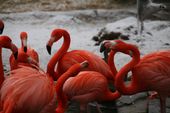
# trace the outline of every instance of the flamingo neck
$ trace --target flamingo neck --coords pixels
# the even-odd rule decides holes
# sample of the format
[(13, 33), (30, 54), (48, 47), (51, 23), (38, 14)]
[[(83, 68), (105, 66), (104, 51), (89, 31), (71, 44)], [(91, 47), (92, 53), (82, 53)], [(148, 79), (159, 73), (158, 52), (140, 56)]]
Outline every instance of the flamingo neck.
[(110, 91), (105, 95), (104, 100), (107, 101), (112, 101), (116, 100), (121, 97), (121, 95), (118, 91), (112, 92)]
[(22, 39), (21, 40), (21, 48), (24, 49), (24, 45)]
[(5, 78), (4, 77), (3, 65), (2, 58), (2, 48), (0, 46), (0, 88)]
[[(120, 92), (124, 94), (129, 95), (134, 94), (138, 92), (138, 90), (137, 83), (136, 85), (133, 78), (131, 82), (128, 86), (125, 85), (124, 80), (129, 71), (133, 69), (132, 68), (136, 65), (137, 65), (140, 60), (140, 54), (139, 50), (135, 47), (131, 45), (129, 45), (127, 49), (132, 51), (133, 54), (132, 59), (132, 60), (123, 67), (122, 67), (118, 73), (117, 72), (115, 83), (116, 89)], [(135, 76), (132, 77), (135, 78)], [(132, 73), (133, 75), (133, 72)]]
[(69, 77), (77, 75), (81, 70), (81, 65), (80, 64), (76, 64), (74, 65), (61, 76), (57, 81), (56, 87), (57, 99), (58, 105), (56, 111), (60, 111), (60, 112), (64, 110), (66, 108), (67, 104), (67, 100), (65, 94), (63, 93), (63, 89), (62, 89), (65, 82)]
[[(27, 39), (21, 39), (21, 50), (24, 51), (24, 46), (27, 46)], [(25, 43), (25, 44), (24, 45), (24, 43)]]
[(64, 33), (63, 34), (64, 41), (61, 47), (58, 51), (59, 52), (56, 52), (52, 58), (50, 60), (47, 66), (47, 74), (48, 72), (50, 76), (51, 74), (55, 80), (58, 78), (58, 75), (53, 75), (55, 74), (55, 70), (53, 69), (55, 69), (55, 65), (56, 65), (60, 58), (62, 58), (62, 57), (67, 51), (70, 45), (70, 35), (66, 32)]
[(112, 72), (114, 78), (115, 80), (115, 75), (117, 74), (117, 70), (114, 63), (114, 57), (116, 53), (115, 51), (111, 51), (108, 58), (108, 64)]

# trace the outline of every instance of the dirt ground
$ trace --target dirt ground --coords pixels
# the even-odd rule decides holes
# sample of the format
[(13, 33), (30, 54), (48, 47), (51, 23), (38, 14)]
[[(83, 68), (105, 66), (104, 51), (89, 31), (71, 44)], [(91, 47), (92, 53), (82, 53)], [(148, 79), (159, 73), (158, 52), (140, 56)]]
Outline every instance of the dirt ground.
[(118, 3), (120, 2), (114, 2), (117, 0), (47, 0), (49, 1), (43, 0), (0, 0), (0, 12), (3, 13), (17, 12), (34, 11), (60, 11), (69, 10), (92, 9), (98, 9), (96, 8), (105, 9), (109, 9), (125, 7), (133, 6), (134, 2), (127, 3), (123, 4)]

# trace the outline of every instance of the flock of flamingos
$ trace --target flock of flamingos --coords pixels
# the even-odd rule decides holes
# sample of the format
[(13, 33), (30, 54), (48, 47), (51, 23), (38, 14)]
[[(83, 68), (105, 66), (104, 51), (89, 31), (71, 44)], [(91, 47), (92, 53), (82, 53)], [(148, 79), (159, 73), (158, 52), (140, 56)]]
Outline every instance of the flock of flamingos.
[[(107, 40), (102, 43), (100, 50), (101, 52), (107, 49), (111, 49), (107, 63), (100, 57), (91, 52), (84, 50), (76, 50), (68, 51), (70, 44), (70, 35), (65, 29), (55, 29), (51, 32), (51, 36), (46, 45), (48, 53), (51, 54), (52, 45), (63, 37), (64, 40), (61, 48), (52, 56), (47, 65), (47, 70), (45, 71), (39, 67), (39, 57), (37, 52), (30, 47), (27, 47), (27, 33), (22, 31), (20, 35), (21, 41), (21, 48), (18, 49), (9, 37), (2, 34), (4, 28), (4, 24), (2, 20), (0, 20), (0, 53), (2, 48), (10, 49), (12, 53), (9, 59), (10, 65), (10, 73), (5, 78), (4, 74), (2, 60), (2, 56), (0, 55), (0, 108), (0, 113), (64, 113), (68, 107), (68, 101), (77, 101), (80, 105), (80, 109), (81, 113), (88, 113), (87, 106), (88, 102), (111, 101), (121, 98), (121, 95), (132, 95), (140, 92), (149, 91), (154, 91), (153, 98), (158, 97), (160, 98), (160, 113), (166, 113), (166, 99), (170, 93), (170, 50), (164, 50), (151, 53), (140, 58), (140, 53), (137, 46), (120, 40)], [(121, 52), (130, 56), (132, 59), (117, 72), (114, 62), (114, 56), (117, 52)], [(124, 79), (131, 70), (132, 74), (131, 84), (126, 85)], [(115, 92), (110, 91), (108, 84), (112, 83), (116, 88)], [(99, 113), (102, 112), (96, 102), (97, 109)]]

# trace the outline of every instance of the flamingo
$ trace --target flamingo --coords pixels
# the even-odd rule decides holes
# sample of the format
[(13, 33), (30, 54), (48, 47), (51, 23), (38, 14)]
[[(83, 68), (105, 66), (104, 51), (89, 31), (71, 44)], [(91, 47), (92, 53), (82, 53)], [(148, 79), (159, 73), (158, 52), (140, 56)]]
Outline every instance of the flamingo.
[(16, 46), (13, 44), (11, 39), (9, 38), (11, 37), (5, 36), (0, 36), (0, 88), (2, 84), (5, 79), (4, 74), (3, 66), (2, 57), (2, 51), (1, 51), (3, 46), (3, 48), (6, 48), (11, 50), (13, 54), (15, 59), (17, 59), (18, 50)]
[[(107, 80), (105, 76), (98, 72), (92, 71), (85, 71), (79, 72), (89, 65), (87, 61), (86, 61), (80, 64), (75, 64), (68, 69), (57, 81), (56, 85), (56, 89), (58, 102), (58, 106), (56, 110), (56, 113), (63, 113), (67, 106), (67, 102), (66, 100), (78, 101), (80, 104), (80, 110), (83, 111), (84, 111), (87, 106), (87, 105), (89, 102), (98, 101), (112, 101), (120, 97), (121, 96), (117, 95), (119, 93), (112, 93), (109, 89)], [(63, 96), (65, 93), (65, 97)]]
[(0, 34), (4, 33), (3, 32), (4, 27), (4, 23), (0, 18)]
[[(103, 100), (110, 101), (112, 101), (120, 97), (120, 94), (116, 91), (113, 93), (109, 91), (108, 87), (103, 87), (107, 85), (105, 83), (107, 82), (106, 78), (101, 74), (97, 72), (93, 71), (85, 71), (79, 74), (75, 77), (71, 78), (71, 80), (67, 80), (67, 76), (64, 80), (63, 77), (64, 75), (61, 76), (58, 80), (56, 86), (56, 90), (58, 97), (58, 102), (57, 113), (63, 113), (64, 111), (67, 107), (67, 98), (65, 98), (69, 95), (71, 95), (70, 98), (74, 98), (74, 96), (76, 97), (79, 93), (76, 92), (82, 92), (83, 90), (83, 94), (81, 95), (88, 95), (90, 90), (97, 88), (95, 89), (99, 88), (96, 91), (96, 92), (98, 95), (93, 97), (93, 96), (88, 99), (90, 100), (85, 100), (89, 97), (84, 96), (80, 96), (80, 98), (74, 100), (78, 101), (83, 100), (81, 101), (86, 101), (86, 105), (81, 107), (82, 112), (84, 108), (85, 110), (85, 106), (90, 102), (96, 100), (96, 101), (99, 100), (98, 96), (100, 96), (100, 95), (99, 91), (98, 93), (97, 92), (98, 90), (100, 91), (104, 90), (105, 93), (101, 94), (101, 96), (103, 95)], [(111, 67), (113, 74), (116, 74), (117, 72), (116, 68), (113, 62), (114, 57), (116, 53), (117, 52), (111, 51), (109, 55), (108, 62), (109, 66)], [(130, 55), (130, 51), (128, 50), (124, 51), (121, 52), (123, 52)], [(105, 50), (104, 46), (101, 46), (101, 52)], [(64, 93), (61, 92), (63, 92), (62, 89), (64, 83), (64, 89), (63, 87)], [(104, 82), (102, 83), (99, 81), (103, 80)], [(111, 95), (107, 98), (105, 98), (109, 95)], [(95, 91), (94, 90), (93, 95), (95, 92)], [(82, 81), (81, 82), (81, 83), (78, 82)], [(101, 102), (102, 100), (102, 99), (100, 100)], [(84, 70), (83, 68), (82, 70)], [(70, 79), (69, 77), (68, 79)], [(95, 84), (97, 85), (94, 85)], [(67, 95), (64, 95), (65, 94)], [(98, 109), (99, 111), (99, 108)]]
[[(36, 65), (39, 66), (39, 58), (38, 54), (35, 50), (30, 47), (28, 49), (27, 44), (27, 38), (28, 36), (26, 32), (21, 32), (20, 34), (21, 44), (21, 48), (19, 48), (18, 52), (18, 56), (20, 56), (20, 54), (23, 54), (23, 52), (27, 52), (25, 53), (27, 54), (34, 59), (37, 63)], [(12, 54), (9, 59), (10, 63), (10, 66), (11, 70), (18, 68), (19, 67), (15, 64), (16, 62)], [(28, 62), (23, 60), (25, 58), (19, 57), (18, 60), (19, 61)], [(27, 65), (28, 67), (28, 64), (24, 64)], [(19, 59), (22, 58), (22, 60)]]
[(11, 71), (9, 76), (5, 79), (2, 85), (0, 92), (2, 105), (3, 105), (2, 112), (3, 113), (39, 113), (53, 100), (54, 96), (54, 86), (52, 78), (49, 75), (42, 71), (31, 67), (26, 66), (22, 66), (22, 67)]
[[(120, 40), (115, 40), (117, 41), (111, 41), (110, 44), (113, 51), (117, 51), (124, 50), (128, 49), (131, 50), (132, 56), (132, 60), (123, 67), (120, 70), (117, 74), (115, 78), (115, 84), (116, 88), (121, 94), (128, 95), (137, 94), (135, 93), (146, 91), (156, 91), (158, 94), (160, 98), (160, 112), (162, 113), (166, 113), (166, 99), (168, 95), (169, 97), (170, 91), (170, 87), (169, 89), (170, 81), (170, 68), (169, 70), (170, 64), (170, 50), (164, 50), (155, 52), (148, 54), (141, 58), (140, 57), (140, 53), (137, 47), (131, 44), (126, 43)], [(124, 80), (124, 79), (126, 75), (130, 70), (132, 73), (132, 79), (131, 83), (127, 86), (125, 85)]]
[[(25, 58), (24, 61), (28, 60), (28, 64), (29, 62), (34, 68), (23, 65), (20, 65), (20, 68), (10, 71), (9, 75), (13, 75), (11, 76), (7, 76), (5, 80), (3, 74), (4, 76), (1, 54), (0, 56), (1, 60), (0, 61), (0, 70), (1, 74), (0, 83), (1, 88), (0, 91), (0, 108), (1, 112), (0, 113), (44, 113), (44, 111), (47, 113), (54, 113), (55, 111), (55, 95), (55, 88), (53, 82), (53, 80), (48, 73), (46, 73), (33, 63), (38, 63), (31, 60), (30, 56), (29, 56), (23, 52), (18, 56), (19, 60), (21, 60), (19, 57)], [(7, 36), (0, 36), (0, 47), (8, 48), (11, 49), (15, 57), (16, 59), (17, 57), (17, 47), (12, 43), (11, 39)], [(48, 107), (52, 107), (52, 109), (48, 109)], [(20, 64), (20, 61), (16, 62), (18, 63), (19, 62)]]
[[(54, 29), (51, 34), (51, 37), (48, 42), (46, 46), (47, 48), (48, 53), (51, 54), (51, 48), (54, 42), (56, 42), (63, 37), (64, 39), (64, 41), (61, 48), (59, 49), (57, 53), (55, 53), (53, 57), (50, 60), (47, 66), (47, 72), (51, 74), (49, 75), (54, 75), (54, 79), (56, 80), (70, 67), (74, 64), (76, 63), (80, 63), (85, 60), (87, 60), (89, 63), (89, 67), (86, 69), (83, 70), (91, 70), (99, 72), (106, 77), (108, 81), (114, 81), (114, 76), (111, 71), (109, 67), (105, 62), (103, 59), (96, 55), (91, 52), (84, 50), (74, 50), (67, 52), (68, 49), (70, 45), (70, 36), (68, 32), (66, 30), (62, 29)], [(58, 62), (57, 68), (56, 71), (54, 70), (56, 62)]]
[[(32, 67), (25, 65), (20, 65), (17, 69), (10, 71), (10, 72), (9, 76), (5, 79), (2, 85), (0, 92), (2, 109), (0, 113), (54, 113), (56, 105), (55, 88), (52, 77), (47, 73), (44, 72), (41, 68), (36, 65), (36, 61), (31, 59), (31, 57), (23, 52), (24, 53), (17, 57), (23, 57), (26, 59), (22, 59), (25, 61), (28, 60), (29, 65), (32, 65)], [(16, 63), (20, 64), (20, 60)]]

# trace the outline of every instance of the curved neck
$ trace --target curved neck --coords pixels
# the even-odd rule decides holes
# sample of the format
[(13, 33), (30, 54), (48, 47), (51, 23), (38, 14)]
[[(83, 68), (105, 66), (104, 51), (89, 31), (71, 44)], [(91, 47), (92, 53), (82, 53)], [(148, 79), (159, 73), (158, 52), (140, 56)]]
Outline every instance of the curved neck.
[(58, 78), (56, 74), (55, 76), (55, 69), (54, 71), (55, 67), (55, 66), (59, 60), (67, 51), (70, 45), (70, 37), (68, 33), (66, 32), (64, 32), (63, 35), (64, 41), (61, 47), (58, 51), (58, 52), (55, 53), (53, 57), (52, 57), (48, 63), (47, 68), (47, 73), (50, 73), (48, 74), (54, 77), (52, 78), (56, 80)]
[(3, 65), (2, 58), (2, 47), (0, 45), (0, 88), (1, 86), (1, 85), (3, 82), (5, 78), (4, 77)]
[(24, 48), (24, 44), (22, 38), (21, 40), (21, 48), (23, 49)]
[(116, 100), (121, 97), (121, 94), (117, 91), (113, 92), (109, 91), (109, 92), (105, 94), (102, 100), (107, 101), (112, 101)]
[(118, 73), (117, 72), (115, 83), (116, 89), (120, 92), (127, 95), (133, 94), (137, 93), (138, 89), (137, 85), (134, 81), (135, 76), (133, 76), (133, 78), (131, 82), (128, 86), (125, 85), (124, 80), (129, 71), (131, 71), (134, 66), (137, 65), (140, 60), (140, 55), (139, 50), (135, 47), (131, 45), (130, 44), (127, 48), (127, 49), (132, 51), (133, 54), (132, 59), (132, 60), (123, 67), (122, 67)]
[(111, 51), (108, 58), (108, 64), (111, 70), (114, 77), (114, 80), (116, 75), (117, 74), (117, 70), (115, 66), (114, 59), (114, 57), (116, 53), (115, 51)]
[(63, 88), (62, 90), (63, 86), (63, 85), (65, 82), (69, 77), (77, 75), (81, 70), (81, 65), (80, 64), (77, 64), (73, 65), (73, 66), (69, 68), (70, 69), (66, 71), (57, 81), (56, 87), (57, 99), (58, 105), (56, 110), (59, 110), (60, 112), (64, 110), (67, 104), (67, 102), (65, 94), (63, 92)]

